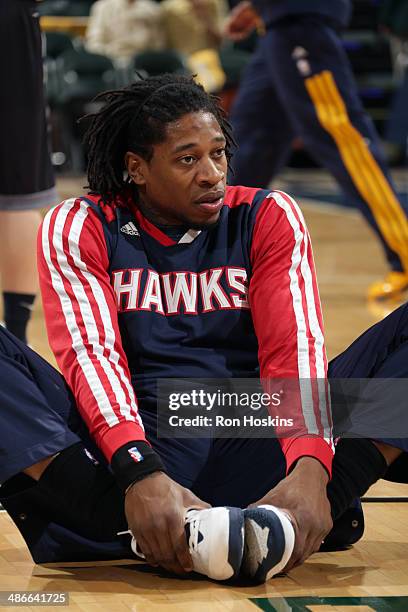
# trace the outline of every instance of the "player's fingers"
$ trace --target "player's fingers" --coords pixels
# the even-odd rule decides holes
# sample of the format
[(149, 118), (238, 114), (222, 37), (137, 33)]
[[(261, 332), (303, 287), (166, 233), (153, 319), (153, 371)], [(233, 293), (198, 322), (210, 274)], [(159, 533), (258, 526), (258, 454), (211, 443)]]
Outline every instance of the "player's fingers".
[(188, 546), (184, 525), (184, 520), (183, 516), (178, 518), (169, 523), (169, 533), (173, 549), (180, 565), (186, 573), (193, 570), (193, 565), (192, 560)]
[(167, 536), (166, 523), (161, 518), (155, 517), (155, 519), (147, 525), (143, 531), (143, 540), (146, 544), (150, 560), (156, 565), (162, 565), (163, 558), (162, 547), (162, 542)]
[(315, 541), (313, 547), (312, 553), (318, 552), (324, 540), (325, 535), (323, 532)]
[(320, 538), (320, 532), (316, 537), (316, 532), (312, 530), (307, 531), (297, 528), (296, 533), (295, 544), (293, 552), (288, 564), (285, 568), (285, 571), (288, 571), (303, 564), (316, 550), (317, 543)]
[(298, 565), (303, 556), (306, 544), (306, 538), (304, 534), (300, 534), (296, 537), (293, 551), (288, 563), (284, 569), (285, 572), (287, 572)]
[(152, 566), (157, 567), (158, 565), (152, 552), (149, 543), (143, 536), (139, 535), (136, 539), (137, 543), (138, 541), (138, 546), (144, 555), (148, 564)]
[(322, 531), (317, 537), (312, 532), (305, 540), (304, 547), (294, 566), (295, 567), (302, 565), (310, 556), (319, 550), (322, 539)]
[(310, 557), (315, 553), (313, 552), (317, 552), (318, 548), (316, 550), (315, 546), (310, 546), (305, 550), (303, 555), (302, 556), (298, 561), (296, 565), (296, 566), (300, 566), (301, 565)]
[(186, 574), (185, 570), (183, 566), (179, 560), (169, 531), (167, 531), (166, 537), (163, 536), (160, 541), (161, 556), (160, 561), (160, 565), (169, 571), (178, 574)]
[(149, 542), (152, 548), (152, 552), (157, 563), (164, 568), (169, 571), (179, 574), (185, 573), (183, 567), (179, 562), (173, 546), (169, 532), (169, 518), (171, 521), (171, 515), (169, 516), (163, 516), (156, 520), (152, 526), (152, 529), (150, 533), (151, 538)]

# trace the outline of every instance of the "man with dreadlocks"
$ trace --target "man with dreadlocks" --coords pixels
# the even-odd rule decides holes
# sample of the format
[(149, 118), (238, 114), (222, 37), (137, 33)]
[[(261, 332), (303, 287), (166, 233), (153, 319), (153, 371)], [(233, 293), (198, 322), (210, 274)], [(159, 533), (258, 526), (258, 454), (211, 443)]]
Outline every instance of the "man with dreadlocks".
[[(0, 499), (22, 533), (36, 562), (120, 557), (133, 553), (177, 573), (194, 570), (216, 579), (227, 579), (241, 572), (260, 582), (302, 561), (318, 549), (336, 521), (329, 538), (342, 545), (356, 541), (363, 532), (362, 512), (350, 506), (402, 451), (383, 442), (344, 440), (338, 443), (331, 482), (333, 450), (325, 390), (291, 402), (290, 417), (305, 425), (292, 436), (277, 426), (277, 438), (252, 439), (162, 438), (157, 436), (157, 380), (164, 378), (250, 378), (325, 379), (326, 371), (321, 314), (309, 237), (299, 208), (287, 194), (226, 185), (227, 166), (233, 144), (231, 130), (218, 104), (192, 78), (164, 74), (103, 95), (105, 105), (92, 117), (87, 135), (89, 196), (66, 200), (47, 214), (39, 238), (39, 271), (50, 344), (71, 392), (60, 375), (28, 348), (20, 345), (5, 331), (0, 332), (2, 448)], [(341, 376), (352, 376), (357, 362), (362, 377), (380, 369), (368, 360), (387, 343), (394, 348), (403, 342), (408, 312), (403, 309), (391, 323), (381, 322), (381, 330), (365, 336), (336, 361)]]

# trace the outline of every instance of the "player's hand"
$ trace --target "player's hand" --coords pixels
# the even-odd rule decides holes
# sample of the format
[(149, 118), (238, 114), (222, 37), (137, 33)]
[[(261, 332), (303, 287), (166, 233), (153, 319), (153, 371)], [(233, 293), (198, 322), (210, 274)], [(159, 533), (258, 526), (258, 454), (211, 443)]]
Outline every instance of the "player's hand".
[(233, 8), (226, 22), (224, 31), (225, 36), (235, 41), (243, 40), (260, 24), (260, 20), (259, 16), (249, 1), (243, 0)]
[(318, 551), (322, 542), (332, 527), (331, 510), (326, 491), (329, 478), (326, 470), (319, 461), (311, 457), (301, 457), (291, 473), (261, 499), (251, 506), (269, 504), (287, 510), (293, 520), (296, 534), (294, 551), (284, 571), (288, 571), (293, 567), (301, 564), (313, 553)]
[(162, 472), (155, 472), (131, 486), (125, 497), (125, 512), (129, 527), (148, 563), (155, 566), (159, 565), (172, 572), (180, 574), (192, 571), (193, 567), (184, 529), (185, 510), (191, 507), (198, 508), (208, 508), (209, 504), (202, 501), (189, 490), (175, 482)]

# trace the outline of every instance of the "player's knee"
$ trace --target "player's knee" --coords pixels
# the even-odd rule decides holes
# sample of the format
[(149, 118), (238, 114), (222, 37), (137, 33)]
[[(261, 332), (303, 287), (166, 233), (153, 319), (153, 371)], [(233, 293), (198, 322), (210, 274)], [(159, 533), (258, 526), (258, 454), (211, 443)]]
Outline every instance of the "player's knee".
[(41, 477), (46, 469), (59, 453), (57, 453), (45, 458), (23, 470), (23, 473), (29, 476), (34, 480), (38, 481)]

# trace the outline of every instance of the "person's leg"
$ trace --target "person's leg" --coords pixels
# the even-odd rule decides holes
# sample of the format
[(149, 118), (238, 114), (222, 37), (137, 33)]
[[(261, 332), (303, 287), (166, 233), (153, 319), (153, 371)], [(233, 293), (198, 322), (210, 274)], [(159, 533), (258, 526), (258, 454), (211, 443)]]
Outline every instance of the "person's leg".
[(394, 94), (385, 129), (385, 140), (392, 146), (394, 150), (391, 155), (399, 161), (407, 161), (408, 133), (408, 115), (406, 111), (408, 103), (408, 71), (405, 70), (402, 82), (398, 86)]
[(267, 188), (272, 178), (283, 166), (288, 157), (293, 135), (293, 131), (284, 109), (280, 102), (274, 85), (271, 81), (265, 61), (264, 50), (265, 42), (260, 40), (254, 55), (245, 70), (236, 99), (231, 112), (231, 121), (238, 148), (234, 153), (232, 164), (233, 171), (229, 179), (229, 184)]
[[(338, 441), (333, 464), (333, 475), (328, 487), (328, 495), (331, 502), (333, 517), (336, 521), (333, 531), (326, 540), (327, 547), (337, 546), (344, 536), (345, 531), (349, 531), (350, 536), (355, 540), (358, 519), (356, 507), (348, 510), (351, 499), (355, 498), (355, 504), (371, 485), (381, 478), (391, 479), (400, 482), (408, 482), (408, 438), (384, 438), (372, 436), (368, 439), (345, 437)], [(336, 386), (336, 379), (387, 379), (406, 378), (408, 374), (408, 306), (406, 303), (383, 320), (370, 328), (342, 353), (330, 362), (328, 371), (331, 382)], [(405, 420), (400, 417), (396, 430)], [(401, 410), (405, 409), (401, 403)], [(366, 427), (372, 424), (367, 422)]]
[[(408, 304), (404, 304), (395, 310), (384, 319), (368, 329), (357, 338), (347, 349), (330, 361), (328, 368), (329, 378), (337, 379), (354, 378), (373, 378), (388, 363), (391, 355), (408, 341)], [(393, 371), (393, 378), (405, 378), (404, 372), (406, 364), (401, 360), (398, 368)], [(386, 375), (391, 377), (390, 372)]]
[(304, 17), (276, 27), (274, 37), (269, 38), (270, 47), (267, 54), (269, 73), (273, 74), (275, 86), (296, 132), (315, 159), (332, 173), (348, 197), (357, 204), (380, 239), (391, 269), (396, 273), (389, 280), (388, 285), (382, 283), (373, 287), (370, 296), (383, 297), (399, 292), (408, 286), (408, 227), (407, 210), (398, 199), (382, 154), (377, 134), (371, 121), (363, 109), (349, 63), (338, 35), (334, 29), (317, 17)]
[(8, 60), (0, 62), (0, 81), (9, 85), (3, 88), (0, 103), (0, 280), (3, 293), (5, 326), (21, 340), (26, 341), (26, 330), (37, 291), (36, 246), (36, 235), (41, 219), (40, 210), (58, 202), (49, 150), (45, 110), (41, 35), (38, 18), (38, 12), (34, 2), (15, 2), (11, 0), (4, 0), (0, 5), (0, 55)]
[[(369, 349), (376, 357), (369, 370), (373, 385), (363, 387), (362, 398), (362, 405), (367, 405), (362, 426), (367, 429), (373, 442), (385, 458), (387, 465), (387, 469), (384, 475), (384, 479), (402, 483), (408, 483), (408, 416), (406, 412), (406, 397), (407, 391), (406, 380), (408, 376), (408, 303), (391, 313), (388, 317), (371, 328), (351, 346), (357, 358), (360, 353), (360, 365), (364, 360), (364, 347), (369, 345)], [(347, 355), (338, 357), (339, 363), (332, 368), (337, 374), (347, 360)], [(364, 372), (359, 372), (360, 377), (364, 377)]]
[(26, 329), (33, 307), (38, 288), (36, 258), (36, 245), (37, 233), (41, 220), (41, 212), (34, 210), (26, 211), (0, 211), (0, 275), (3, 297), (5, 326), (21, 340), (26, 341)]
[[(1, 427), (0, 482), (4, 482), (14, 475), (78, 442), (80, 437), (66, 426), (73, 407), (69, 393), (60, 375), (48, 364), (6, 330), (0, 327), (0, 419)], [(40, 369), (42, 369), (41, 388), (38, 382)], [(54, 408), (49, 407), (49, 401), (53, 404)]]
[(0, 420), (2, 433), (0, 455), (0, 501), (20, 530), (35, 561), (40, 562), (98, 557), (99, 552), (106, 558), (107, 551), (116, 556), (123, 556), (124, 547), (119, 542), (105, 549), (97, 543), (113, 541), (116, 527), (125, 527), (122, 495), (105, 463), (94, 460), (86, 448), (92, 447), (92, 454), (97, 452), (86, 440), (86, 446), (80, 436), (86, 429), (76, 410), (75, 403), (60, 374), (40, 357), (4, 329), (0, 327)]
[[(132, 557), (129, 536), (116, 537), (117, 532), (128, 530), (124, 511), (123, 495), (103, 457), (90, 438), (86, 427), (78, 413), (73, 397), (60, 374), (38, 355), (4, 329), (0, 328), (0, 423), (2, 434), (0, 448), (0, 500), (22, 534), (35, 561), (42, 562)], [(170, 477), (190, 489), (207, 459), (206, 450), (210, 444), (209, 440), (200, 441), (156, 440), (156, 415), (146, 414), (142, 416), (146, 432), (156, 449), (162, 456)]]

